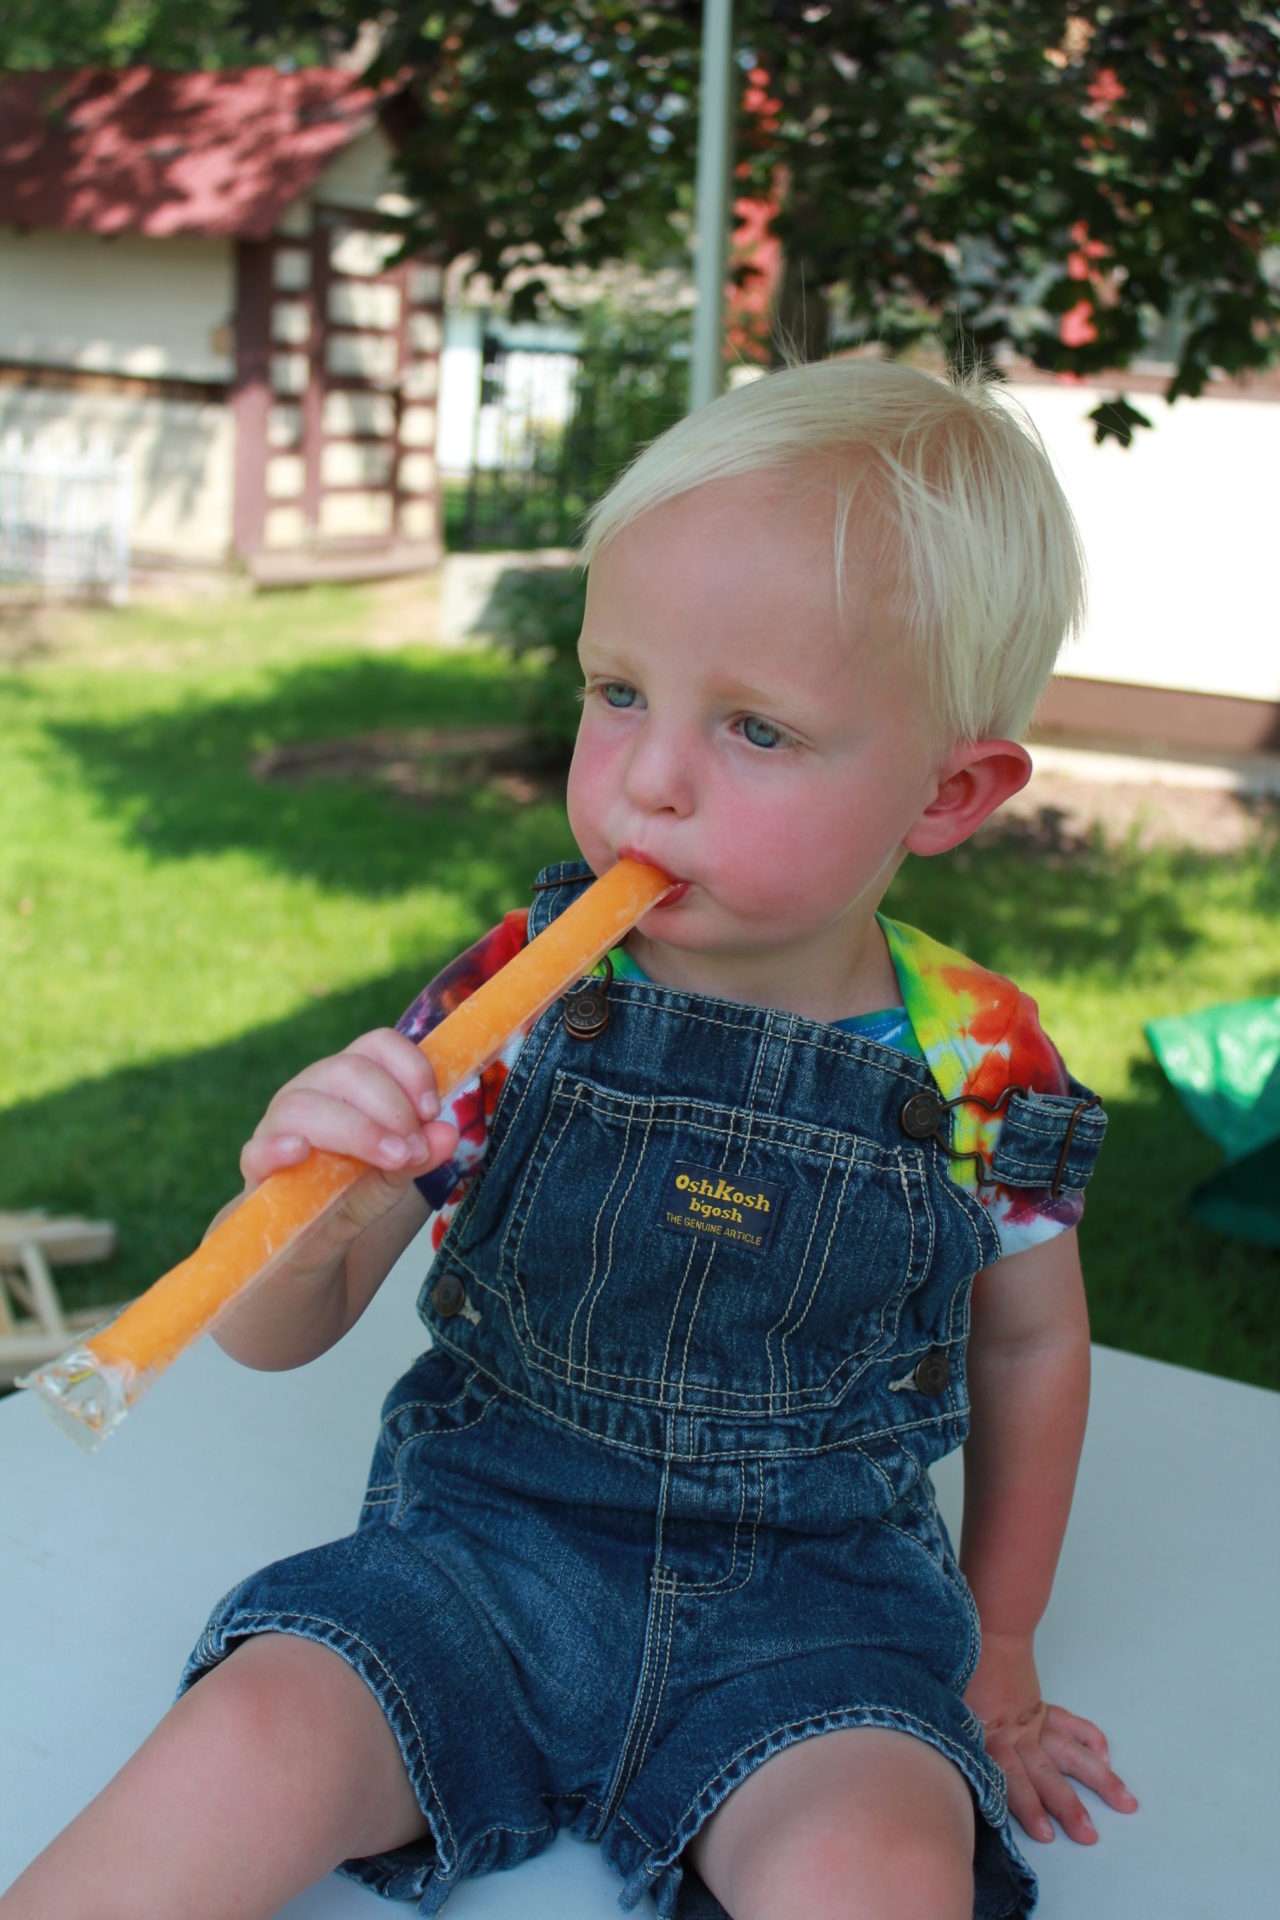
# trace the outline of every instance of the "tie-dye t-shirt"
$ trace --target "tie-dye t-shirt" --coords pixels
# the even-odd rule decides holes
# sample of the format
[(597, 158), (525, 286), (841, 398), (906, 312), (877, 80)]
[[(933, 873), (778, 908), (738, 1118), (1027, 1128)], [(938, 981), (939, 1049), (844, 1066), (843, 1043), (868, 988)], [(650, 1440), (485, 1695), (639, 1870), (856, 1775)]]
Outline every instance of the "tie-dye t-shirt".
[[(1071, 1084), (1061, 1057), (1041, 1027), (1036, 1003), (1010, 982), (912, 928), (879, 915), (902, 995), (902, 1006), (834, 1023), (926, 1062), (946, 1102), (967, 1096), (993, 1104), (1009, 1084), (1039, 1093), (1066, 1094)], [(442, 1116), (457, 1125), (460, 1141), (453, 1157), (416, 1182), (433, 1211), (432, 1240), (437, 1247), (487, 1151), (489, 1119), (526, 1034), (519, 1032), (478, 1079), (456, 1088), (443, 1104)], [(1015, 1188), (979, 1181), (973, 1159), (955, 1158), (950, 1176), (988, 1208), (1004, 1256), (1024, 1250), (1077, 1223), (1084, 1209), (1082, 1192)], [(397, 1025), (400, 1031), (417, 1042), (527, 943), (527, 910), (513, 911), (425, 987)], [(1002, 1126), (1001, 1117), (969, 1104), (954, 1108), (952, 1146), (958, 1155), (978, 1154), (989, 1164)], [(616, 976), (643, 980), (645, 976), (624, 951), (612, 955)]]

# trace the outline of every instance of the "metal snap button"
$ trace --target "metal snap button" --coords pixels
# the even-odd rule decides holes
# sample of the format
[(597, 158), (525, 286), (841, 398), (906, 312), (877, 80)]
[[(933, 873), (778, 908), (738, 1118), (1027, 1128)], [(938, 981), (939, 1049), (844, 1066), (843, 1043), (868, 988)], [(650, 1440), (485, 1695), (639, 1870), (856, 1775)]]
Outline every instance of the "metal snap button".
[(948, 1110), (947, 1105), (936, 1092), (925, 1090), (908, 1099), (901, 1111), (900, 1119), (903, 1129), (911, 1138), (923, 1140), (932, 1137), (940, 1127)]
[(563, 1003), (563, 1017), (565, 1029), (572, 1038), (591, 1041), (607, 1027), (609, 1017), (608, 988), (613, 978), (612, 962), (605, 956), (606, 973), (603, 980), (587, 979), (565, 996)]
[(580, 989), (567, 996), (564, 1003), (564, 1024), (568, 1033), (575, 1039), (588, 1040), (597, 1037), (607, 1025), (609, 1016), (608, 1004), (604, 992), (598, 987), (591, 986)]
[(917, 1390), (930, 1397), (935, 1397), (943, 1393), (949, 1384), (951, 1373), (948, 1355), (942, 1349), (932, 1348), (923, 1356), (914, 1369), (913, 1377)]
[(451, 1318), (461, 1311), (466, 1303), (465, 1289), (460, 1279), (454, 1274), (446, 1274), (435, 1283), (430, 1296), (433, 1309), (443, 1318)]

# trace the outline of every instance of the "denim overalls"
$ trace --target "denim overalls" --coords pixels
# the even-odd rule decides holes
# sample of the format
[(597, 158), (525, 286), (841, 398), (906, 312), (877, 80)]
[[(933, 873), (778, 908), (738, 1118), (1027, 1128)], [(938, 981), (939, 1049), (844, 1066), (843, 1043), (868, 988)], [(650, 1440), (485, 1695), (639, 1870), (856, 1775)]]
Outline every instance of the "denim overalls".
[[(553, 1006), (524, 1042), (492, 1118), (488, 1153), (428, 1274), (419, 1304), (435, 1344), (389, 1396), (358, 1532), (253, 1576), (223, 1602), (189, 1664), (188, 1683), (248, 1633), (277, 1629), (324, 1640), (358, 1668), (383, 1703), (433, 1834), (420, 1846), (346, 1868), (366, 1884), (435, 1912), (457, 1880), (540, 1851), (561, 1827), (601, 1842), (630, 1906), (651, 1890), (663, 1916), (721, 1912), (679, 1856), (708, 1813), (757, 1765), (790, 1742), (844, 1725), (899, 1728), (928, 1740), (966, 1773), (979, 1807), (975, 1913), (985, 1919), (1029, 1912), (1035, 1883), (1009, 1836), (1003, 1781), (961, 1696), (979, 1653), (976, 1613), (935, 1506), (927, 1466), (966, 1436), (964, 1356), (972, 1275), (1000, 1253), (987, 1211), (951, 1178), (945, 1127), (921, 1140), (902, 1120), (911, 1097), (936, 1090), (926, 1064), (853, 1034), (786, 1013), (616, 980), (603, 1026)], [(1102, 1118), (1074, 1097), (1011, 1102), (999, 1152), (1026, 1186), (1084, 1185), (1101, 1137)], [(532, 938), (590, 879), (577, 864), (548, 870), (534, 895)]]

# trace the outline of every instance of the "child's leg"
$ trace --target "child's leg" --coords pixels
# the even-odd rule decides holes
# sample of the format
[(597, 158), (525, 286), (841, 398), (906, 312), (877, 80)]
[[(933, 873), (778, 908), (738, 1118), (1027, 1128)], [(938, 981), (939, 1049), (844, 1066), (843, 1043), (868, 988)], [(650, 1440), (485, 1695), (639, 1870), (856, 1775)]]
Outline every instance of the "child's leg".
[(691, 1845), (690, 1856), (700, 1875), (734, 1920), (972, 1920), (975, 1819), (969, 1786), (958, 1769), (924, 1741), (896, 1731), (860, 1727), (812, 1737), (777, 1754), (743, 1782), (713, 1815)]
[(228, 1920), (269, 1920), (284, 1903), (348, 1857), (386, 1851), (423, 1835), (427, 1825), (411, 1788), (393, 1735), (374, 1696), (355, 1672), (330, 1648), (299, 1638), (271, 1634), (246, 1641), (179, 1701), (130, 1761), (0, 1900), (2, 1920), (47, 1920), (54, 1914), (90, 1913), (97, 1920)]

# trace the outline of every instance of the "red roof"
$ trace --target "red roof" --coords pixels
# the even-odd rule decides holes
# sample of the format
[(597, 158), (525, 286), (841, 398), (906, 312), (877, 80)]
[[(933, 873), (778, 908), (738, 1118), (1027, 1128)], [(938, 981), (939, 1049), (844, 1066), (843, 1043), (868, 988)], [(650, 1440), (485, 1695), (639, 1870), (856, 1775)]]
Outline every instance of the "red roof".
[(0, 223), (29, 228), (80, 229), (100, 234), (193, 235), (265, 238), (340, 151), (374, 124), (390, 101), (350, 74), (324, 68), (282, 73), (270, 67), (235, 71), (178, 73), (145, 68), (26, 73), (0, 78)]

